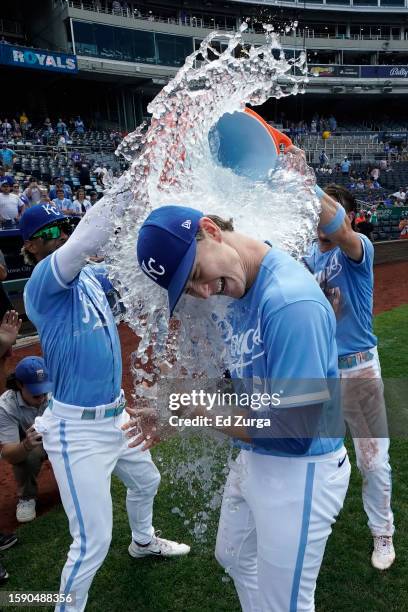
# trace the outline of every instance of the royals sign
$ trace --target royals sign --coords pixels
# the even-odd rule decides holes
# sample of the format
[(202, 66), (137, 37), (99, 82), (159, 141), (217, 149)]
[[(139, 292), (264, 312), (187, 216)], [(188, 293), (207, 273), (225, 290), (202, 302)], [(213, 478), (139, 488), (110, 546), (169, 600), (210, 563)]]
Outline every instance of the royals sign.
[(75, 55), (52, 52), (47, 50), (33, 49), (7, 44), (0, 44), (0, 63), (11, 66), (69, 73), (74, 73), (78, 72), (77, 60)]

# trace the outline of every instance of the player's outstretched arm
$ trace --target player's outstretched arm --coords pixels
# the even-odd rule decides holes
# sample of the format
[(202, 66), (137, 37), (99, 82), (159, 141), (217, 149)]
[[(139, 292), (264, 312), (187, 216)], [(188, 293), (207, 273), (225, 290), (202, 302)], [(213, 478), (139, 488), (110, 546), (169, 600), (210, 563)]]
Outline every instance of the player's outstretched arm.
[(321, 209), (319, 225), (320, 230), (349, 257), (356, 261), (360, 261), (363, 256), (363, 246), (358, 234), (353, 229), (350, 220), (343, 207), (330, 196), (322, 191), (319, 187), (316, 191), (321, 203)]
[[(315, 188), (316, 193), (321, 203), (321, 210), (319, 224), (320, 229), (334, 244), (338, 245), (347, 256), (356, 261), (360, 261), (363, 256), (363, 247), (360, 239), (357, 234), (353, 229), (350, 221), (343, 207), (316, 185)], [(301, 159), (303, 163), (294, 163), (292, 167), (301, 172), (305, 165), (305, 154), (303, 150), (293, 145), (285, 149), (285, 153), (291, 153), (295, 159)]]
[(126, 207), (128, 203), (129, 192), (125, 190), (114, 197), (103, 197), (86, 213), (68, 240), (55, 254), (56, 261), (59, 273), (65, 283), (69, 283), (78, 275), (82, 268), (86, 264), (89, 257), (98, 254), (116, 228), (118, 218)]

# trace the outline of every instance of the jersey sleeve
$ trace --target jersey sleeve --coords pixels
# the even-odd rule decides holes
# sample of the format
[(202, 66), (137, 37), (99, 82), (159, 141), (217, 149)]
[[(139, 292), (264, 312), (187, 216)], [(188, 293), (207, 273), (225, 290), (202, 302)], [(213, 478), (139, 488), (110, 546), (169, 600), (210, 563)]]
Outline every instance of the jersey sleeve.
[(374, 247), (372, 243), (368, 237), (363, 234), (357, 233), (356, 234), (362, 242), (363, 251), (363, 255), (361, 260), (357, 262), (348, 257), (343, 251), (341, 251), (343, 260), (346, 265), (355, 270), (364, 274), (371, 273), (374, 257)]

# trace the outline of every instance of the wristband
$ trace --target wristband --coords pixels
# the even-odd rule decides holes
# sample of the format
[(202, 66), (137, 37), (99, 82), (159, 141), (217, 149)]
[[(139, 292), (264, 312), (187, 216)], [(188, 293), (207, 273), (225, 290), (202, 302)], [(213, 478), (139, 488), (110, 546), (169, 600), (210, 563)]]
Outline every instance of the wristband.
[(315, 192), (316, 196), (320, 199), (322, 199), (324, 195), (326, 195), (324, 191), (316, 184), (314, 187)]
[(320, 229), (324, 234), (329, 235), (334, 233), (339, 230), (343, 223), (346, 215), (345, 209), (339, 203), (338, 205), (337, 212), (330, 222), (325, 225), (319, 225)]

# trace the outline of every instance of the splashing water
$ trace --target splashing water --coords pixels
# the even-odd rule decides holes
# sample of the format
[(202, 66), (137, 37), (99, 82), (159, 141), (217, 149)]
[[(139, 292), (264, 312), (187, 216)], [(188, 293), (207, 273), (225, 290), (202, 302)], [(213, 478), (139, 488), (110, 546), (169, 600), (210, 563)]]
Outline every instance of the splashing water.
[[(151, 210), (166, 204), (190, 206), (206, 213), (234, 219), (235, 229), (256, 239), (266, 240), (298, 257), (304, 253), (317, 227), (319, 204), (313, 192), (314, 175), (302, 161), (295, 161), (291, 154), (282, 156), (268, 181), (254, 183), (217, 164), (211, 153), (208, 136), (210, 130), (224, 113), (244, 110), (246, 104), (259, 105), (272, 97), (279, 98), (304, 92), (307, 70), (305, 53), (301, 53), (298, 59), (286, 60), (273, 26), (265, 26), (265, 44), (256, 48), (244, 42), (245, 23), (236, 35), (222, 34), (222, 42), (229, 41), (224, 51), (219, 51), (220, 36), (215, 32), (205, 39), (198, 50), (187, 58), (185, 64), (171, 82), (165, 86), (147, 108), (153, 117), (150, 126), (144, 125), (125, 138), (118, 150), (130, 163), (130, 168), (109, 190), (105, 197), (114, 203), (112, 210), (120, 211), (116, 224), (122, 228), (111, 239), (105, 250), (110, 276), (121, 295), (126, 311), (125, 320), (140, 339), (132, 361), (136, 397), (154, 401), (166, 421), (168, 417), (168, 405), (158, 401), (157, 384), (141, 385), (142, 380), (153, 384), (159, 377), (161, 387), (174, 379), (200, 377), (200, 386), (207, 380), (218, 378), (230, 363), (218, 326), (224, 321), (229, 300), (221, 296), (199, 301), (185, 295), (179, 305), (180, 319), (177, 315), (168, 327), (167, 294), (142, 273), (136, 260), (136, 243), (140, 226)], [(215, 468), (213, 446), (205, 438), (197, 443), (197, 435), (193, 446), (186, 437), (181, 440), (189, 461), (182, 466), (163, 461), (172, 479), (186, 483), (191, 496), (201, 487), (207, 497), (205, 507), (210, 511), (219, 505), (220, 493), (218, 482), (219, 470)], [(207, 517), (202, 515), (194, 519), (192, 529), (196, 536), (202, 535)], [(224, 443), (223, 458), (217, 465), (227, 465), (230, 447)], [(187, 511), (177, 508), (176, 514), (187, 516)]]

